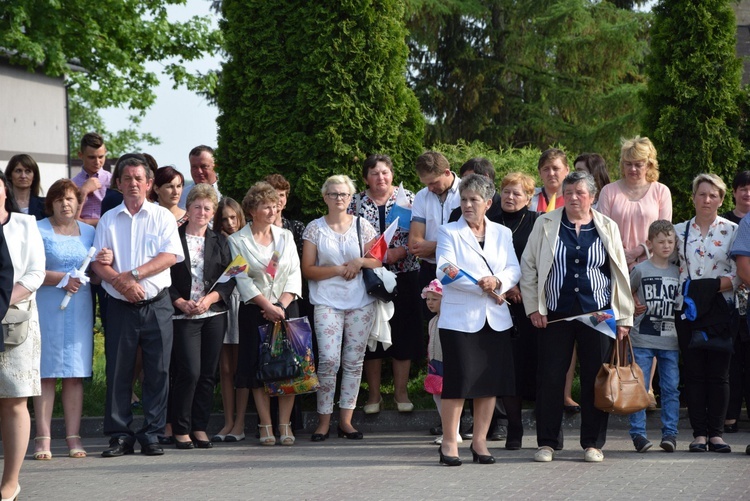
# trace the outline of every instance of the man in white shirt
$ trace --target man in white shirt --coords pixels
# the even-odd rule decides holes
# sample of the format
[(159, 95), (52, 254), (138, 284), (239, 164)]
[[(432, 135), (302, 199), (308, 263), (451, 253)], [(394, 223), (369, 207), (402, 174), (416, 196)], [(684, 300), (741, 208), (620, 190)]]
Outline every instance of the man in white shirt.
[[(105, 341), (107, 384), (104, 424), (104, 433), (110, 436), (110, 447), (101, 453), (103, 457), (116, 457), (132, 453), (135, 440), (140, 441), (142, 454), (161, 455), (164, 451), (158, 443), (158, 434), (162, 433), (166, 422), (169, 367), (173, 334), (171, 317), (174, 311), (168, 292), (171, 283), (170, 266), (185, 259), (174, 217), (168, 210), (145, 200), (153, 182), (153, 173), (142, 158), (129, 158), (120, 165), (119, 183), (124, 199), (123, 203), (103, 215), (97, 228), (94, 245), (98, 249), (111, 249), (113, 256), (112, 264), (92, 263), (92, 270), (103, 279), (103, 287), (110, 297), (105, 314), (109, 317)], [(130, 428), (132, 420), (131, 400), (133, 375), (138, 345), (142, 348), (144, 377), (143, 386), (143, 399), (144, 421), (141, 429), (134, 433)]]
[[(420, 289), (427, 285), (436, 275), (435, 249), (437, 242), (438, 228), (449, 221), (451, 211), (460, 206), (460, 197), (459, 192), (460, 178), (450, 170), (449, 162), (441, 153), (428, 151), (418, 157), (415, 166), (419, 179), (426, 186), (416, 194), (412, 208), (412, 216), (408, 241), (409, 251), (420, 258)], [(433, 315), (425, 309), (427, 319)]]
[(192, 149), (189, 154), (190, 171), (192, 182), (186, 182), (178, 205), (181, 208), (185, 209), (188, 193), (196, 184), (205, 183), (212, 185), (217, 194), (218, 199), (221, 200), (222, 196), (219, 190), (218, 183), (218, 178), (215, 170), (214, 151), (211, 147), (204, 145), (199, 145)]

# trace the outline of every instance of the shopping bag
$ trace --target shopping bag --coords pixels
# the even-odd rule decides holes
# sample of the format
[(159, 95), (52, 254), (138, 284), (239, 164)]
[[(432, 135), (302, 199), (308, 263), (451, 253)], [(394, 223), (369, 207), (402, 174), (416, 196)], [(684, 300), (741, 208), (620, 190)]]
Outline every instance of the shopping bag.
[[(312, 330), (307, 317), (284, 320), (286, 334), (285, 338), (295, 354), (299, 363), (300, 371), (298, 377), (277, 381), (264, 383), (265, 389), (269, 395), (274, 396), (311, 393), (317, 391), (319, 383), (315, 368), (315, 363), (312, 348)], [(267, 324), (259, 328), (260, 335), (262, 344), (269, 334), (273, 337), (273, 325)], [(276, 336), (276, 343), (281, 342), (281, 336)]]

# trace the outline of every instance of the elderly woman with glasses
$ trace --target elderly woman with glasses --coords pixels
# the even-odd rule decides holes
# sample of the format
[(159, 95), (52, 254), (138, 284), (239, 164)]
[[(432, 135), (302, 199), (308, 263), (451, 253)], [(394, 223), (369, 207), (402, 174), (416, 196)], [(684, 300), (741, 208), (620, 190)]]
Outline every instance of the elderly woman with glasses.
[(349, 176), (335, 175), (326, 180), (320, 191), (329, 210), (326, 215), (311, 222), (305, 229), (302, 262), (302, 273), (309, 281), (310, 301), (314, 308), (314, 321), (319, 353), (318, 368), (320, 387), (317, 393), (317, 408), (319, 423), (310, 440), (322, 441), (328, 438), (339, 365), (343, 366), (341, 388), (338, 436), (350, 439), (360, 439), (364, 436), (353, 427), (351, 422), (358, 395), (366, 346), (376, 315), (375, 299), (367, 294), (362, 275), (362, 268), (376, 268), (382, 266), (379, 260), (365, 257), (378, 233), (366, 219), (351, 215), (347, 211), (355, 187)]

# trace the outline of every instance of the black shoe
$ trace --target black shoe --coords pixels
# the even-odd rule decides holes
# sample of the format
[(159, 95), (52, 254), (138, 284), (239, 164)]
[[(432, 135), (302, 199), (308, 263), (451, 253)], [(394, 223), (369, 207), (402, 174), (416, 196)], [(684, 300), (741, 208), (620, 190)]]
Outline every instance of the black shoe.
[(512, 439), (508, 439), (506, 440), (505, 449), (508, 450), (520, 450), (522, 445), (522, 444), (521, 440)]
[(339, 438), (343, 438), (355, 440), (363, 439), (363, 433), (359, 431), (349, 432), (344, 432), (339, 425), (338, 430), (338, 436)]
[(439, 448), (439, 463), (448, 466), (461, 466), (462, 464), (460, 457), (456, 456), (444, 456), (442, 452), (442, 445)]
[(632, 440), (636, 451), (640, 453), (644, 453), (650, 449), (653, 444), (644, 436), (640, 435), (636, 435)]
[(750, 445), (747, 446), (745, 451), (746, 455), (750, 455)]
[(689, 446), (689, 451), (692, 452), (706, 452), (707, 450), (707, 445), (704, 443), (691, 443)]
[(134, 452), (133, 446), (126, 440), (122, 438), (110, 441), (110, 448), (106, 449), (101, 453), (102, 457), (119, 457), (130, 454), (133, 454)]
[(175, 440), (173, 436), (158, 436), (158, 443), (162, 445), (171, 445), (175, 444)]
[(663, 437), (661, 441), (660, 446), (663, 450), (670, 453), (675, 451), (677, 446), (676, 443), (676, 436), (668, 435)]
[(209, 440), (200, 440), (196, 438), (197, 437), (191, 435), (192, 442), (193, 442), (196, 448), (201, 449), (208, 449), (213, 448), (213, 443)]
[(507, 435), (507, 427), (503, 425), (498, 425), (492, 432), (488, 432), (487, 439), (491, 441), (501, 441), (506, 439)]
[(141, 453), (148, 456), (159, 456), (164, 454), (164, 450), (163, 450), (162, 446), (157, 443), (150, 443), (145, 445), (142, 445), (141, 449)]
[(443, 434), (442, 431), (442, 426), (437, 426), (436, 427), (432, 427), (429, 431), (431, 435), (435, 436), (439, 436)]
[(738, 422), (734, 422), (736, 423), (728, 424), (724, 424), (724, 432), (727, 433), (737, 433), (738, 431)]
[(719, 443), (717, 444), (709, 442), (708, 445), (708, 450), (712, 452), (723, 453), (731, 453), (731, 447), (729, 444), (723, 443)]
[(195, 445), (194, 445), (193, 441), (189, 440), (185, 441), (181, 441), (176, 439), (174, 439), (176, 448), (182, 450), (187, 450), (194, 449)]
[(470, 450), (472, 454), (473, 462), (483, 464), (495, 464), (495, 458), (491, 455), (480, 455), (474, 451), (473, 446), (473, 442), (470, 446)]
[(316, 442), (320, 442), (325, 441), (328, 437), (329, 439), (329, 432), (324, 433), (326, 434), (317, 433), (313, 433), (311, 437), (311, 441)]
[(466, 440), (468, 439), (472, 439), (473, 437), (473, 425), (471, 425), (467, 431), (463, 432), (460, 433), (461, 437)]

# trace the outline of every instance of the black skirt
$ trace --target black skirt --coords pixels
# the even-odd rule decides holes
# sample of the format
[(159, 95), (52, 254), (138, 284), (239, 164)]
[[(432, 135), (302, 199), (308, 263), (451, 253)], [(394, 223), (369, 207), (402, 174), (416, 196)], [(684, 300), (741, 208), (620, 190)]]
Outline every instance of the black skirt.
[(494, 331), (487, 322), (480, 331), (473, 333), (462, 332), (446, 329), (439, 330), (443, 354), (444, 377), (442, 398), (452, 399), (467, 398), (478, 398), (496, 396), (516, 396), (513, 350), (511, 336), (512, 328), (501, 332)]
[[(270, 323), (263, 317), (261, 308), (253, 303), (241, 303), (238, 312), (238, 321), (239, 341), (237, 370), (234, 383), (236, 388), (262, 388), (264, 384), (256, 379), (259, 360), (260, 341), (259, 326)], [(295, 318), (299, 316), (297, 301), (293, 301), (287, 308), (287, 318)]]
[(394, 314), (390, 321), (392, 345), (385, 351), (379, 342), (375, 351), (366, 350), (365, 360), (388, 358), (399, 360), (420, 360), (426, 356), (426, 348), (421, 311), (423, 301), (420, 295), (421, 291), (419, 287), (419, 270), (397, 274), (397, 282), (398, 294), (394, 300)]

